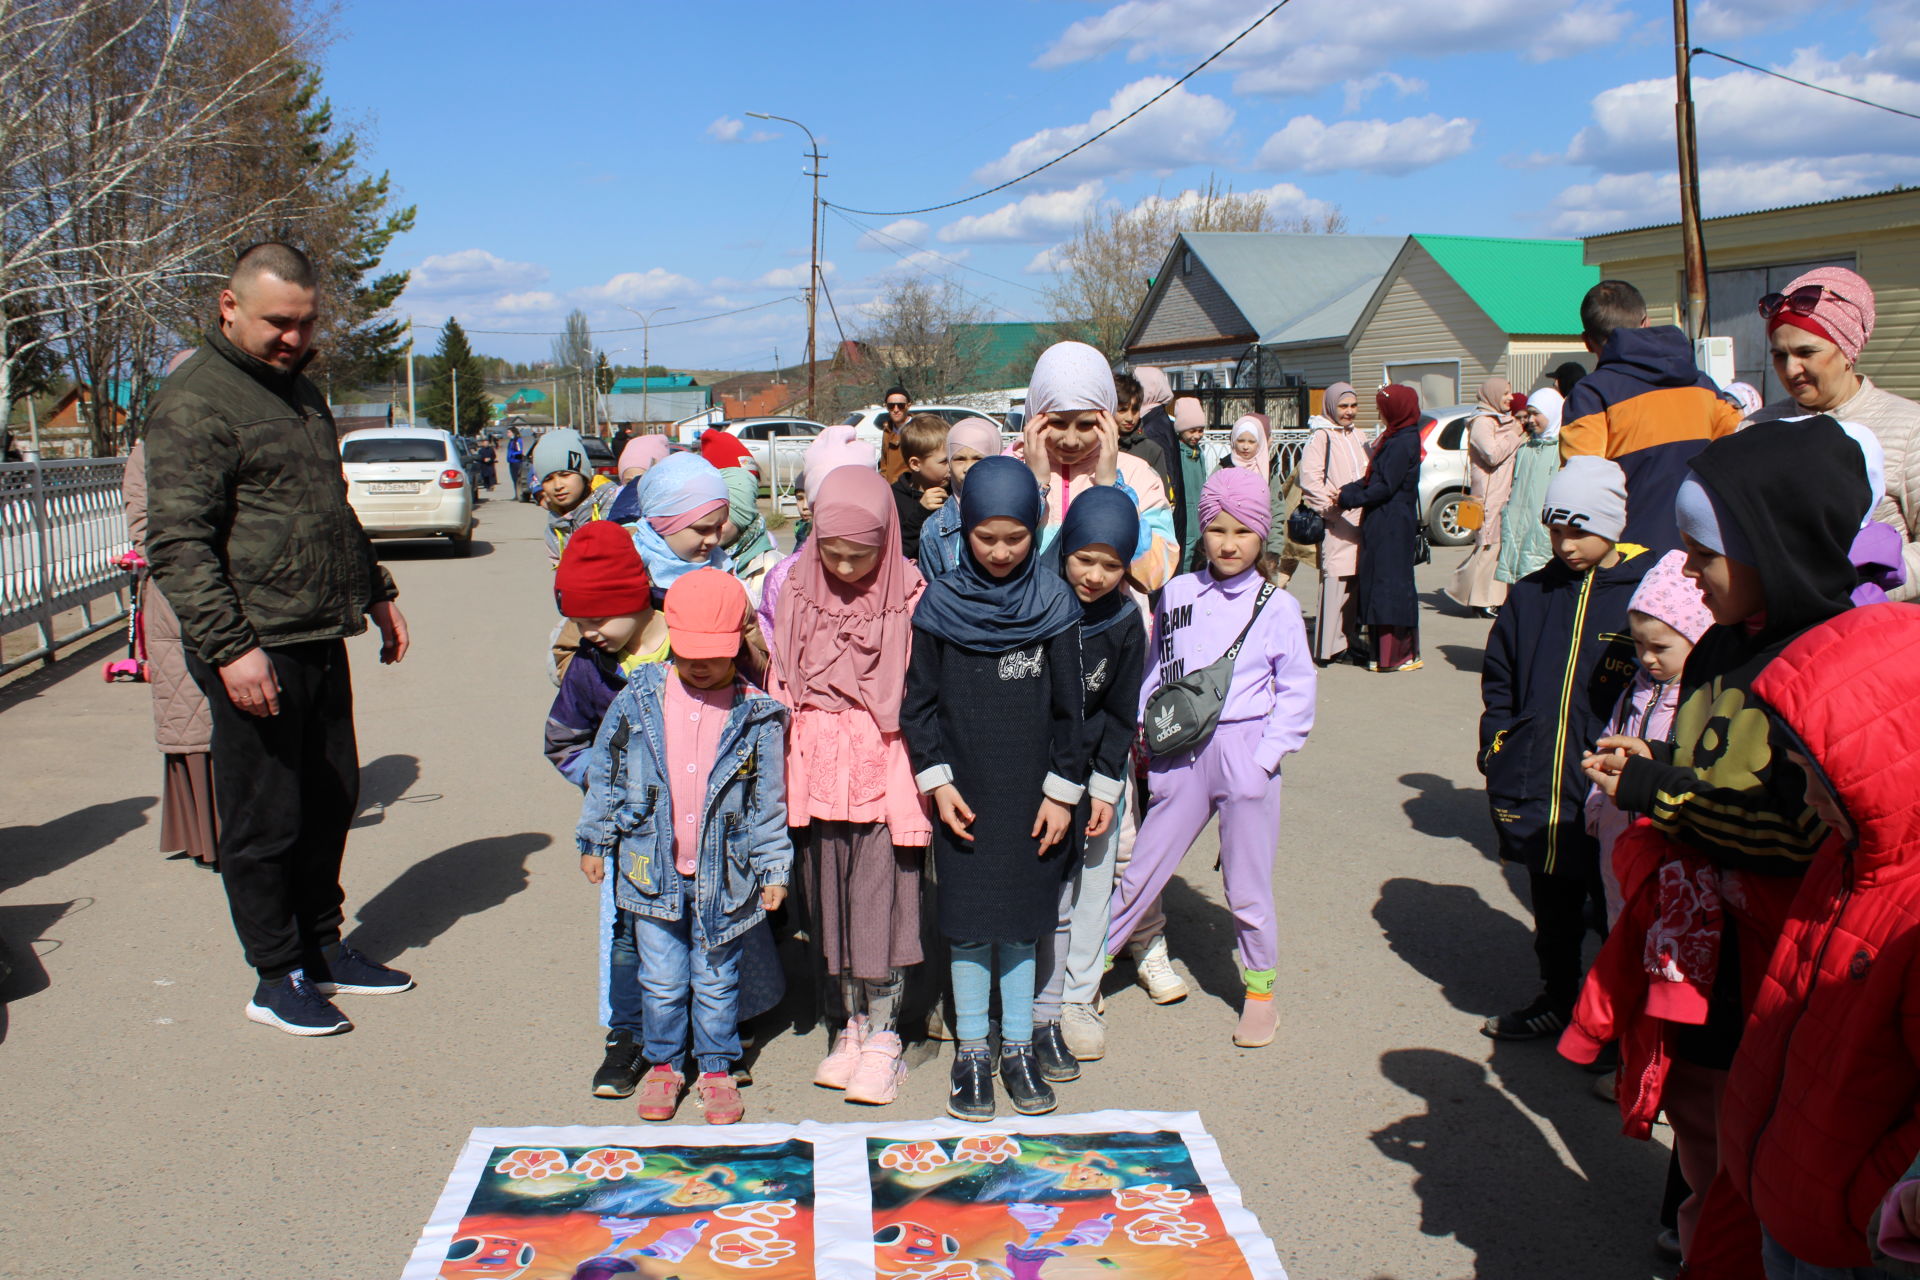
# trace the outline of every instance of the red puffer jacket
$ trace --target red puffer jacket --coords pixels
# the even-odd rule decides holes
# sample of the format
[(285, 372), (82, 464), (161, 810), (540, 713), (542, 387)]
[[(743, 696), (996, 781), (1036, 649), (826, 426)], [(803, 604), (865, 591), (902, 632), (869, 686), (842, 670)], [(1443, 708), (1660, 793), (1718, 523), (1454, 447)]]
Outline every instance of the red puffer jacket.
[(1796, 736), (1843, 807), (1858, 835), (1850, 842), (1834, 835), (1821, 847), (1802, 884), (1752, 1011), (1731, 1075), (1721, 1119), (1720, 1148), (1725, 1173), (1771, 1235), (1798, 1260), (1823, 1267), (1866, 1267), (1871, 1263), (1864, 1233), (1871, 1211), (1920, 1151), (1920, 740), (1912, 715), (1920, 700), (1920, 605), (1880, 604), (1849, 611), (1799, 636), (1757, 679), (1752, 689)]

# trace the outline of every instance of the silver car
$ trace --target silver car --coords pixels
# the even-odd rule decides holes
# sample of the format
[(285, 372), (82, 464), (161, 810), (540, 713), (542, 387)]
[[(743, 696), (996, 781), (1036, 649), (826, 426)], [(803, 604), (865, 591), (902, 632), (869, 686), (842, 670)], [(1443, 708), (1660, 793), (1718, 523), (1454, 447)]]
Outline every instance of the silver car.
[(341, 440), (342, 469), (347, 482), (349, 502), (370, 538), (409, 538), (446, 537), (455, 556), (470, 555), (474, 518), (472, 485), (454, 437), (444, 430), (418, 427), (380, 427), (351, 432)]

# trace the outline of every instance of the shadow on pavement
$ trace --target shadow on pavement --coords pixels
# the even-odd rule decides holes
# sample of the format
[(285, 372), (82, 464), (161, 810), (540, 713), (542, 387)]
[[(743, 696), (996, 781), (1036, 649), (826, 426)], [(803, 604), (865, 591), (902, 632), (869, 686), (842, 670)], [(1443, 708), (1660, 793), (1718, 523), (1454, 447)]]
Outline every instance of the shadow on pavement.
[(1490, 859), (1497, 859), (1498, 851), (1484, 789), (1460, 787), (1447, 778), (1432, 773), (1409, 773), (1401, 776), (1397, 781), (1416, 792), (1401, 804), (1412, 828), (1422, 834), (1442, 839), (1457, 839), (1470, 844)]
[(373, 544), (377, 560), (400, 562), (448, 559), (478, 558), (491, 554), (494, 548), (492, 543), (476, 536), (472, 541), (469, 553), (464, 557), (457, 554), (450, 542), (442, 538), (396, 539), (375, 540)]
[(388, 808), (399, 803), (431, 803), (444, 797), (437, 793), (414, 795), (407, 794), (419, 779), (420, 769), (417, 757), (396, 753), (380, 757), (362, 765), (360, 776), (360, 812), (352, 824), (354, 828), (376, 825), (383, 821)]
[(0, 907), (0, 1042), (4, 1042), (7, 1032), (7, 1006), (45, 990), (51, 983), (41, 958), (62, 945), (60, 940), (46, 937), (47, 932), (58, 922), (70, 914), (93, 905), (94, 898), (82, 898), (70, 901), (38, 904), (16, 904)]
[(1539, 986), (1529, 926), (1488, 904), (1472, 887), (1399, 878), (1384, 882), (1372, 914), (1394, 954), (1437, 986), (1451, 1007), (1482, 1018), (1525, 1004)]
[(1484, 662), (1484, 648), (1465, 645), (1443, 644), (1436, 647), (1444, 658), (1455, 670), (1476, 675), (1482, 674)]
[[(1239, 1012), (1246, 985), (1235, 959), (1236, 927), (1230, 909), (1205, 897), (1179, 873), (1169, 881), (1161, 900), (1168, 919), (1167, 934), (1170, 954), (1188, 970), (1202, 991)], [(1201, 874), (1218, 878), (1219, 873), (1198, 862)]]
[(525, 832), (470, 841), (438, 852), (413, 865), (362, 905), (356, 916), (358, 924), (346, 941), (381, 962), (389, 961), (408, 950), (425, 947), (464, 917), (491, 909), (528, 887), (525, 858), (552, 845), (551, 835)]
[[(1491, 1082), (1481, 1064), (1438, 1049), (1408, 1048), (1381, 1055), (1382, 1076), (1425, 1102), (1425, 1108), (1371, 1134), (1371, 1141), (1384, 1156), (1411, 1166), (1421, 1204), (1421, 1232), (1434, 1237), (1452, 1236), (1477, 1255), (1473, 1276), (1486, 1280), (1549, 1275), (1568, 1280), (1612, 1280), (1620, 1275), (1651, 1273), (1652, 1212), (1662, 1185), (1664, 1149), (1619, 1138), (1617, 1113), (1586, 1093), (1586, 1076), (1568, 1064), (1568, 1105), (1590, 1107), (1595, 1127), (1613, 1126), (1613, 1153), (1600, 1165), (1583, 1164), (1584, 1174), (1568, 1166), (1531, 1117)], [(1630, 1235), (1636, 1194), (1648, 1200), (1648, 1231), (1641, 1241)], [(1645, 1267), (1628, 1262), (1645, 1255)]]
[(24, 825), (0, 828), (0, 847), (7, 855), (0, 863), (0, 890), (12, 889), (59, 870), (84, 857), (109, 846), (127, 834), (147, 824), (146, 811), (156, 806), (157, 797), (141, 796), (87, 806), (37, 826)]

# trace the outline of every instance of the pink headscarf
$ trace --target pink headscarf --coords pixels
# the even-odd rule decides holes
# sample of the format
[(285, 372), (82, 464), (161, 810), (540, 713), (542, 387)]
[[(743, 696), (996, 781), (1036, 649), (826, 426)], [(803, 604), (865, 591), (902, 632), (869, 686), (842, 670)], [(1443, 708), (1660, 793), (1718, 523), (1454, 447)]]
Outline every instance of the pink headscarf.
[(1235, 466), (1250, 470), (1263, 481), (1270, 477), (1270, 432), (1269, 421), (1265, 415), (1253, 413), (1242, 416), (1237, 420), (1230, 434), (1230, 442), (1247, 433), (1253, 434), (1256, 440), (1256, 454), (1251, 460), (1242, 460), (1236, 452), (1231, 455)]
[[(903, 557), (898, 510), (891, 487), (878, 473), (863, 466), (843, 466), (824, 476), (818, 489), (809, 490), (814, 531), (796, 559), (775, 606), (774, 651), (778, 674), (795, 709), (865, 710), (885, 733), (897, 732), (910, 652), (913, 609), (926, 583), (917, 569)], [(830, 537), (881, 549), (873, 574), (857, 583), (846, 583), (828, 571), (821, 559), (820, 543)]]
[(1644, 614), (1668, 625), (1692, 643), (1696, 643), (1714, 622), (1697, 585), (1682, 574), (1688, 553), (1677, 549), (1667, 553), (1647, 572), (1629, 602), (1630, 611)]
[(1203, 428), (1207, 425), (1205, 411), (1196, 397), (1182, 396), (1172, 401), (1172, 414), (1176, 432), (1188, 430), (1197, 427)]
[(623, 482), (631, 478), (627, 474), (630, 470), (642, 475), (655, 464), (667, 457), (670, 451), (670, 445), (666, 436), (661, 434), (648, 434), (634, 437), (623, 448), (617, 464), (617, 473)]
[(810, 503), (827, 475), (835, 469), (844, 466), (856, 466), (877, 470), (878, 454), (872, 444), (858, 439), (852, 426), (839, 425), (827, 427), (808, 447), (803, 458), (803, 486)]
[(1214, 472), (1204, 485), (1199, 500), (1199, 516), (1203, 527), (1224, 511), (1264, 539), (1271, 532), (1272, 512), (1269, 485), (1244, 468), (1224, 468)]
[(1826, 291), (1810, 316), (1800, 316), (1783, 307), (1769, 320), (1768, 333), (1783, 325), (1796, 327), (1826, 338), (1839, 348), (1850, 365), (1855, 363), (1875, 327), (1876, 309), (1873, 291), (1863, 277), (1848, 269), (1840, 267), (1819, 267), (1804, 273), (1790, 282), (1784, 292), (1790, 295), (1796, 290), (1811, 285), (1823, 286)]
[(1167, 376), (1160, 368), (1152, 366), (1137, 366), (1131, 372), (1142, 388), (1142, 413), (1173, 400), (1173, 393)]
[(1000, 429), (988, 420), (977, 417), (967, 417), (950, 427), (948, 438), (950, 457), (952, 451), (963, 448), (970, 449), (980, 454), (983, 458), (998, 455), (1002, 450)]
[(1763, 407), (1764, 401), (1759, 391), (1749, 383), (1742, 381), (1735, 381), (1728, 384), (1725, 388), (1726, 393), (1739, 403), (1743, 416), (1748, 415)]

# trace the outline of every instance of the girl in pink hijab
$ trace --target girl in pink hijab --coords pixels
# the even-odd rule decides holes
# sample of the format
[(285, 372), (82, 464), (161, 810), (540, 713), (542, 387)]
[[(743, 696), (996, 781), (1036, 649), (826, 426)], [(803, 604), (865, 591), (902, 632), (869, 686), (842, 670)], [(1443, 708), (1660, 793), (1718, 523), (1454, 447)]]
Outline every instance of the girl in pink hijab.
[(1262, 414), (1247, 414), (1236, 420), (1230, 436), (1232, 465), (1251, 471), (1262, 482), (1270, 481), (1270, 448), (1268, 419)]
[(846, 1020), (832, 1051), (817, 1069), (815, 1084), (846, 1091), (850, 1100), (879, 1106), (893, 1100), (906, 1073), (896, 1023), (906, 967), (920, 963), (920, 865), (932, 833), (898, 725), (912, 640), (912, 615), (926, 583), (903, 554), (897, 507), (890, 486), (868, 466), (840, 466), (821, 476), (812, 488), (813, 534), (795, 558), (773, 612), (774, 651), (768, 690), (791, 708), (787, 776), (789, 823), (804, 828), (802, 867), (816, 940)]

